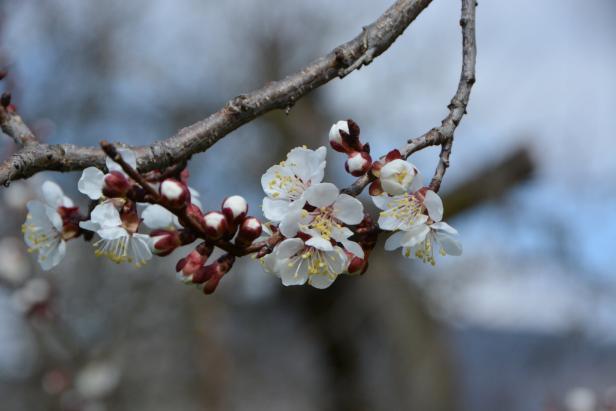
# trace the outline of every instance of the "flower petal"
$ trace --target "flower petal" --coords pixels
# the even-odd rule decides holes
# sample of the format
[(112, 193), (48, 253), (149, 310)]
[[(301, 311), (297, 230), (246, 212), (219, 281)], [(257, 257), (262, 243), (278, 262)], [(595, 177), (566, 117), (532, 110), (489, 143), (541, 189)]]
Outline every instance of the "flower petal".
[(416, 174), (409, 188), (409, 192), (413, 192), (417, 191), (423, 187), (423, 181), (424, 177), (423, 176), (419, 171), (420, 170), (416, 169)]
[(283, 285), (287, 286), (300, 285), (304, 285), (308, 278), (308, 274), (307, 265), (305, 261), (301, 258), (297, 258), (290, 260), (282, 261), (279, 266), (280, 272), (280, 277)]
[(378, 224), (379, 226), (382, 230), (391, 231), (395, 231), (399, 228), (400, 223), (397, 219), (391, 216), (387, 216), (381, 215), (378, 220)]
[(43, 197), (45, 201), (50, 207), (57, 208), (61, 206), (68, 207), (73, 207), (73, 202), (69, 198), (65, 196), (62, 190), (59, 185), (54, 182), (48, 180), (43, 183), (42, 187), (42, 191)]
[(119, 212), (111, 202), (104, 202), (104, 203), (97, 205), (91, 213), (90, 221), (99, 224), (102, 228), (117, 227), (122, 225), (122, 223)]
[(325, 289), (329, 287), (335, 280), (338, 276), (333, 276), (321, 274), (314, 274), (310, 276), (308, 282), (312, 287), (319, 289)]
[(428, 190), (425, 195), (423, 203), (427, 210), (430, 217), (433, 221), (437, 222), (441, 221), (443, 214), (444, 209), (443, 207), (443, 203), (440, 197), (432, 190)]
[(405, 232), (402, 231), (398, 231), (394, 233), (386, 240), (384, 247), (385, 251), (391, 251), (396, 249), (402, 246), (402, 241), (404, 237), (405, 233)]
[(302, 219), (302, 214), (303, 210), (297, 210), (286, 214), (282, 220), (279, 225), (279, 229), (282, 235), (288, 238), (296, 237), (300, 227), (300, 223)]
[(100, 170), (94, 167), (87, 167), (83, 172), (81, 177), (78, 182), (78, 190), (82, 193), (86, 195), (93, 200), (98, 200), (102, 195), (102, 189), (104, 181), (105, 174)]
[(46, 253), (39, 253), (38, 260), (40, 265), (43, 270), (48, 271), (59, 264), (64, 257), (66, 253), (66, 244), (64, 240), (60, 240), (57, 244)]
[(399, 195), (405, 193), (405, 187), (400, 184), (396, 181), (391, 179), (382, 179), (381, 177), (381, 185), (383, 190), (387, 193), (393, 195)]
[(386, 194), (381, 194), (383, 195), (376, 196), (372, 196), (372, 199), (374, 203), (378, 208), (382, 210), (386, 210), (389, 208), (389, 204), (393, 202), (396, 198), (397, 197), (392, 197)]
[(276, 257), (280, 260), (289, 258), (294, 255), (298, 252), (304, 247), (304, 241), (298, 238), (289, 238), (291, 239), (286, 239), (279, 244), (274, 252)]
[(325, 166), (325, 160), (326, 150), (324, 146), (316, 150), (312, 150), (302, 147), (298, 147), (291, 150), (288, 154), (286, 164), (295, 175), (305, 183), (311, 182), (312, 184), (321, 182), (323, 177)]
[(143, 264), (147, 261), (151, 259), (152, 255), (151, 248), (151, 238), (147, 235), (137, 233), (132, 235), (129, 241), (129, 250), (128, 252), (133, 261), (134, 265), (139, 266)]
[(431, 226), (435, 233), (436, 238), (439, 243), (443, 248), (448, 255), (457, 256), (461, 255), (463, 250), (462, 244), (459, 240), (457, 230), (456, 230), (445, 222), (438, 222)]
[(320, 208), (328, 206), (334, 203), (334, 202), (338, 197), (339, 193), (339, 189), (335, 185), (331, 183), (321, 183), (310, 186), (304, 193), (304, 197), (309, 204), (315, 207)]
[(430, 228), (427, 224), (423, 223), (421, 224), (417, 224), (412, 226), (405, 231), (401, 242), (403, 247), (407, 248), (412, 247), (416, 245), (425, 240), (426, 237), (430, 231)]
[(363, 259), (365, 255), (364, 256), (364, 251), (362, 247), (361, 247), (359, 243), (349, 240), (343, 240), (341, 242), (345, 250), (358, 257)]
[(115, 240), (122, 237), (129, 236), (128, 232), (122, 227), (105, 227), (107, 228), (102, 228), (96, 231), (96, 232), (102, 239), (107, 240)]
[(290, 204), (288, 200), (277, 200), (265, 197), (262, 204), (262, 208), (264, 215), (268, 220), (276, 222), (280, 222), (289, 211), (289, 204)]
[(61, 233), (63, 228), (63, 222), (62, 218), (55, 208), (50, 207), (46, 206), (45, 212), (46, 212), (47, 217), (53, 226), (57, 231)]
[(263, 268), (266, 272), (275, 274), (279, 276), (278, 269), (279, 265), (279, 261), (274, 254), (275, 253), (270, 253), (261, 258), (260, 260), (262, 264)]
[(314, 236), (307, 240), (305, 244), (308, 246), (313, 247), (317, 249), (325, 251), (329, 251), (333, 250), (333, 247), (330, 241), (326, 240), (323, 238), (319, 236)]
[(151, 229), (166, 228), (174, 225), (174, 215), (170, 211), (163, 207), (157, 204), (151, 204), (146, 207), (143, 211), (141, 215), (144, 223), (147, 227)]
[(340, 194), (333, 204), (333, 215), (345, 224), (355, 225), (360, 223), (364, 217), (363, 204), (355, 198), (346, 194)]

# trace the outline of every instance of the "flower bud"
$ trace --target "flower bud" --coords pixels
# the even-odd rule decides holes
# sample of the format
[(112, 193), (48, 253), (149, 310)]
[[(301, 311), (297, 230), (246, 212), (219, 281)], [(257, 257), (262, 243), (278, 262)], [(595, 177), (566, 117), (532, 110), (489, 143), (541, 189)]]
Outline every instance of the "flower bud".
[(384, 193), (379, 179), (377, 179), (370, 184), (369, 189), (369, 195), (372, 196), (378, 196)]
[(230, 226), (234, 226), (244, 219), (246, 215), (248, 210), (248, 206), (246, 200), (242, 197), (238, 195), (234, 195), (226, 198), (223, 202), (221, 207), (223, 215), (225, 216)]
[(401, 159), (396, 159), (384, 164), (380, 171), (380, 180), (382, 188), (384, 191), (391, 195), (399, 195), (407, 192), (410, 188), (417, 173), (417, 169), (410, 163)]
[(225, 254), (219, 258), (216, 262), (205, 267), (203, 271), (206, 276), (209, 276), (203, 287), (203, 292), (206, 294), (210, 294), (214, 292), (223, 276), (231, 269), (235, 260), (234, 256), (230, 254)]
[(158, 229), (153, 231), (149, 234), (152, 240), (152, 246), (151, 248), (153, 253), (159, 256), (164, 256), (168, 255), (183, 244), (180, 237), (180, 232), (173, 230)]
[(207, 213), (204, 217), (204, 224), (206, 235), (210, 238), (214, 240), (220, 239), (224, 235), (225, 235), (228, 229), (228, 225), (227, 221), (222, 213), (212, 211)]
[(366, 152), (353, 152), (345, 162), (345, 168), (347, 172), (356, 177), (362, 176), (367, 173), (370, 169), (372, 162), (370, 155)]
[(202, 244), (198, 246), (184, 258), (180, 259), (176, 265), (176, 271), (181, 272), (180, 276), (183, 282), (196, 282), (198, 276), (197, 274), (206, 262), (212, 251), (212, 247)]
[(120, 171), (115, 170), (109, 172), (104, 178), (102, 192), (105, 196), (110, 198), (125, 197), (131, 187), (131, 184), (127, 177)]
[(261, 235), (262, 231), (262, 226), (258, 219), (254, 217), (247, 217), (240, 226), (238, 234), (235, 240), (235, 244), (241, 247), (247, 247), (257, 238)]
[(194, 220), (198, 222), (201, 226), (205, 226), (204, 216), (200, 208), (194, 204), (193, 205), (192, 203), (187, 205), (186, 212), (187, 216), (191, 217)]
[(163, 181), (160, 186), (160, 194), (168, 203), (177, 207), (184, 205), (190, 201), (190, 192), (187, 186), (181, 182), (172, 178), (168, 178)]
[(347, 270), (349, 274), (354, 275), (358, 274), (362, 274), (366, 271), (368, 266), (368, 262), (367, 259), (363, 259), (356, 256), (349, 256), (352, 257), (348, 266)]
[(342, 133), (349, 134), (349, 129), (347, 121), (339, 121), (330, 127), (329, 136), (329, 141), (332, 148), (337, 151), (342, 152), (347, 152), (347, 148), (345, 147), (344, 142), (342, 137)]

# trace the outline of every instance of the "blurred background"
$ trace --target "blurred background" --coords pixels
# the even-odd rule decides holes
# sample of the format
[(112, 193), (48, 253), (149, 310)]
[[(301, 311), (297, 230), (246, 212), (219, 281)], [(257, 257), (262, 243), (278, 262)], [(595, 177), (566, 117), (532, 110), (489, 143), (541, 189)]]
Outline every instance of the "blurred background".
[[(27, 200), (35, 197), (43, 179), (54, 179), (83, 207), (88, 201), (75, 190), (80, 173), (43, 174), (1, 190), (0, 289), (0, 410), (325, 410), (600, 411), (616, 409), (616, 163), (615, 159), (616, 5), (613, 1), (523, 0), (512, 2), (481, 1), (477, 10), (478, 74), (468, 111), (457, 132), (450, 167), (442, 188), (448, 221), (460, 231), (465, 249), (463, 257), (441, 259), (435, 268), (401, 258), (400, 253), (375, 252), (364, 277), (340, 277), (330, 289), (286, 288), (249, 258), (240, 260), (212, 297), (177, 282), (173, 268), (179, 252), (138, 269), (95, 258), (88, 243), (71, 241), (66, 259), (51, 272), (43, 274), (19, 237)], [(146, 145), (210, 114), (232, 97), (282, 77), (351, 38), (388, 8), (392, 0), (233, 1), (171, 0), (96, 1), (72, 0), (5, 0), (0, 2), (0, 64), (11, 71), (2, 87), (11, 91), (19, 112), (45, 142), (95, 145), (101, 138)], [(325, 146), (330, 125), (339, 119), (354, 118), (377, 156), (439, 124), (458, 83), (460, 62), (459, 0), (435, 0), (385, 54), (345, 79), (333, 81), (298, 102), (289, 114), (274, 112), (244, 126), (190, 162), (191, 184), (200, 191), (205, 208), (217, 208), (225, 195), (242, 194), (249, 200), (254, 214), (260, 216), (260, 175), (296, 145)], [(343, 170), (344, 156), (329, 150), (327, 178), (342, 187), (353, 181)], [(428, 176), (433, 171), (439, 149), (427, 149), (411, 159)], [(10, 138), (0, 139), (3, 158), (16, 150)]]

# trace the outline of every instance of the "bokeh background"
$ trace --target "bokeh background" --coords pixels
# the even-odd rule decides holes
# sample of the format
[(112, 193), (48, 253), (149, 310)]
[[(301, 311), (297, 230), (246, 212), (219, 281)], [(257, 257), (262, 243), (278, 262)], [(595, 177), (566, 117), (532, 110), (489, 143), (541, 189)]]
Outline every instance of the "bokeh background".
[[(468, 112), (457, 132), (450, 167), (443, 185), (447, 218), (461, 233), (466, 253), (461, 258), (442, 258), (434, 269), (402, 258), (398, 253), (376, 252), (364, 277), (342, 277), (327, 291), (284, 287), (249, 258), (241, 260), (212, 297), (177, 282), (172, 268), (180, 252), (138, 270), (95, 258), (88, 243), (71, 241), (67, 258), (50, 273), (42, 273), (19, 237), (27, 200), (35, 197), (43, 179), (55, 179), (83, 207), (87, 199), (75, 190), (79, 173), (39, 175), (1, 190), (0, 289), (0, 410), (331, 410), (592, 411), (616, 409), (616, 162), (615, 158), (616, 100), (616, 3), (610, 0), (522, 0), (514, 2), (481, 1), (477, 9), (478, 75)], [(20, 113), (44, 141), (93, 145), (103, 138), (145, 145), (209, 115), (232, 97), (288, 74), (352, 37), (389, 7), (391, 0), (325, 1), (78, 0), (5, 0), (0, 3), (0, 63), (11, 71), (2, 88), (11, 91)], [(298, 102), (288, 115), (273, 112), (243, 127), (191, 161), (192, 185), (200, 191), (206, 208), (216, 208), (224, 196), (241, 193), (250, 201), (253, 213), (260, 216), (260, 175), (294, 146), (305, 144), (313, 148), (326, 144), (329, 126), (338, 119), (355, 118), (377, 156), (439, 124), (457, 84), (460, 66), (459, 1), (435, 0), (383, 56), (341, 81), (337, 79)], [(328, 152), (328, 179), (343, 187), (353, 180), (343, 172), (343, 156)], [(438, 149), (427, 149), (411, 159), (429, 176), (436, 162)], [(0, 140), (4, 158), (15, 150), (10, 138)]]

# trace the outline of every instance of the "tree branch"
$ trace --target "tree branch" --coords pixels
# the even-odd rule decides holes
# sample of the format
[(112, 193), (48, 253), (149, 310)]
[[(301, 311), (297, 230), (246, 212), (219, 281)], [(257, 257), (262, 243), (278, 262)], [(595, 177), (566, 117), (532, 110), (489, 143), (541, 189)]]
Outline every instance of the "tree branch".
[[(193, 154), (205, 151), (219, 140), (240, 126), (272, 110), (292, 107), (304, 95), (337, 77), (342, 78), (352, 71), (370, 63), (373, 59), (383, 53), (429, 4), (432, 0), (398, 0), (377, 20), (364, 28), (363, 32), (352, 40), (341, 45), (325, 56), (317, 59), (301, 70), (279, 81), (272, 82), (257, 90), (234, 98), (218, 111), (207, 118), (181, 130), (174, 136), (147, 146), (133, 148), (137, 154), (139, 171), (144, 172), (157, 168), (162, 168), (190, 158)], [(80, 170), (89, 166), (104, 168), (105, 155), (101, 149), (64, 144), (54, 145), (32, 143), (25, 146), (0, 166), (0, 183), (6, 185), (12, 180), (27, 178), (42, 170), (65, 171)], [(5, 128), (5, 116), (0, 116), (2, 129), (17, 141), (10, 128)]]
[[(429, 186), (433, 191), (438, 191), (445, 172), (449, 164), (449, 159), (455, 131), (466, 111), (472, 87), (475, 81), (476, 46), (475, 33), (475, 12), (476, 4), (475, 0), (462, 0), (462, 9), (460, 23), (462, 29), (463, 45), (462, 50), (463, 54), (461, 74), (457, 90), (448, 107), (449, 112), (439, 127), (433, 128), (421, 136), (407, 141), (407, 145), (400, 150), (403, 158), (407, 158), (414, 153), (430, 146), (442, 145), (441, 152), (435, 174)], [(355, 196), (362, 192), (365, 187), (376, 178), (371, 173), (367, 174), (359, 178), (350, 186), (342, 190), (347, 194)]]
[(453, 142), (455, 130), (466, 112), (472, 87), (476, 80), (475, 74), (476, 54), (475, 23), (475, 9), (477, 4), (475, 0), (462, 0), (462, 7), (460, 23), (463, 35), (463, 58), (461, 75), (457, 91), (451, 101), (449, 108), (450, 112), (436, 132), (443, 140), (439, 161), (433, 178), (429, 186), (435, 192), (439, 190), (444, 175), (449, 165), (449, 159)]
[[(25, 123), (19, 115), (12, 110), (12, 106), (8, 105), (0, 104), (0, 127), (3, 132), (10, 137), (11, 137), (16, 144), (21, 146), (25, 146), (38, 143), (34, 134)], [(10, 102), (10, 95), (5, 93), (2, 97), (8, 96)]]

